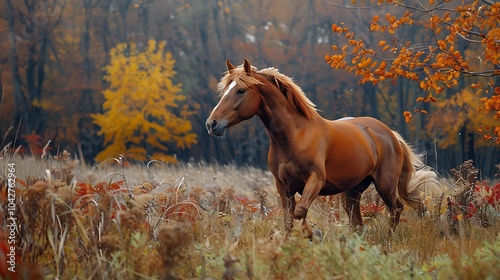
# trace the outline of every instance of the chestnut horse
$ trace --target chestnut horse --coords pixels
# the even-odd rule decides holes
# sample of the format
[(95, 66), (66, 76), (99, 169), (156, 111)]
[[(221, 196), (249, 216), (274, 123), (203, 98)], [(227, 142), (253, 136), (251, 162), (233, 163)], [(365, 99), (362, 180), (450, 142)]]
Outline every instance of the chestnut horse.
[[(288, 234), (292, 231), (294, 218), (302, 221), (306, 235), (312, 237), (312, 232), (305, 220), (309, 208), (317, 195), (332, 195), (345, 192), (344, 207), (349, 217), (350, 223), (355, 228), (362, 225), (360, 206), (360, 197), (364, 190), (373, 182), (377, 191), (390, 211), (390, 225), (392, 230), (398, 223), (403, 207), (403, 202), (422, 212), (423, 206), (418, 192), (409, 190), (409, 182), (417, 167), (422, 167), (422, 162), (399, 135), (383, 123), (373, 118), (367, 117), (345, 118), (333, 121), (325, 119), (319, 115), (314, 105), (291, 79), (272, 67), (258, 70), (245, 59), (242, 66), (236, 67), (226, 60), (227, 71), (218, 84), (218, 89), (222, 97), (207, 119), (206, 126), (209, 134), (219, 137), (224, 136), (228, 128), (257, 115), (266, 127), (270, 140), (268, 159), (269, 168), (274, 176), (284, 211), (285, 227)], [(300, 200), (296, 202), (295, 193), (301, 194)]]

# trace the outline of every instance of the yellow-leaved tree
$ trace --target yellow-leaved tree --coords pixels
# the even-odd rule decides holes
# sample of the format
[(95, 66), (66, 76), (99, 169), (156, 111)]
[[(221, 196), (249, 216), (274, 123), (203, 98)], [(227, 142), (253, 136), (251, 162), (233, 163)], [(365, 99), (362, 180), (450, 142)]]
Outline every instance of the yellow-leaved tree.
[(104, 92), (103, 114), (93, 114), (94, 123), (101, 127), (99, 134), (104, 135), (104, 141), (105, 149), (96, 156), (97, 162), (121, 154), (131, 159), (138, 160), (147, 160), (149, 155), (154, 159), (173, 162), (177, 159), (168, 153), (168, 145), (174, 144), (179, 148), (187, 148), (196, 143), (196, 134), (192, 132), (192, 125), (186, 118), (191, 112), (186, 105), (180, 107), (179, 103), (185, 100), (186, 96), (181, 93), (181, 83), (175, 84), (171, 80), (176, 73), (173, 69), (175, 61), (172, 57), (171, 53), (165, 52), (165, 42), (158, 43), (154, 40), (149, 40), (147, 45), (141, 51), (136, 43), (121, 43), (110, 51), (110, 63), (104, 68), (106, 72), (104, 79), (110, 84)]

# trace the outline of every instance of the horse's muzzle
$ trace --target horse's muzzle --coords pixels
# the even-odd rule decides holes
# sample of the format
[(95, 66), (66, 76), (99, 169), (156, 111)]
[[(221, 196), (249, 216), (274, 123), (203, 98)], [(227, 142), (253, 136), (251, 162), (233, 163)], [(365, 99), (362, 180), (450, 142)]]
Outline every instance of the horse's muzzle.
[(206, 123), (206, 127), (209, 134), (216, 137), (224, 137), (227, 130), (227, 121), (223, 121), (225, 120), (219, 122), (216, 120), (212, 120), (208, 119)]

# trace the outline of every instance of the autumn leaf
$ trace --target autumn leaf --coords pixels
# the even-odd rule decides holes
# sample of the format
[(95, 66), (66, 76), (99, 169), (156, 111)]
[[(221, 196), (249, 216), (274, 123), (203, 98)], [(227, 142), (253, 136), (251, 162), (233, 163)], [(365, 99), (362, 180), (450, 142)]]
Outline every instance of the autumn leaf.
[(406, 122), (410, 122), (410, 121), (412, 117), (412, 116), (411, 112), (407, 111), (405, 111), (403, 115), (405, 119)]

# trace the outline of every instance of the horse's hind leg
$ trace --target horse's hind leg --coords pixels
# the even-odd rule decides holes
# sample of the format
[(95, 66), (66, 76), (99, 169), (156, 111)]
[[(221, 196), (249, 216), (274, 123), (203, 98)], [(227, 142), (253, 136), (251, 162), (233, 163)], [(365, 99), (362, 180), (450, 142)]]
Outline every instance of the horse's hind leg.
[(344, 208), (349, 218), (350, 225), (355, 229), (363, 225), (360, 207), (360, 201), (362, 193), (367, 189), (372, 181), (371, 177), (367, 177), (360, 183), (355, 187), (346, 191), (345, 196)]
[(395, 228), (398, 224), (403, 209), (403, 205), (401, 201), (397, 198), (396, 194), (396, 190), (398, 182), (398, 176), (388, 176), (388, 174), (385, 174), (375, 181), (375, 187), (377, 191), (389, 209), (390, 213), (390, 227), (393, 232)]

